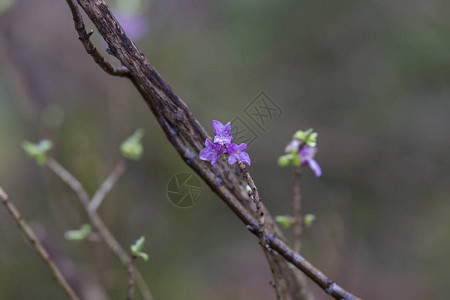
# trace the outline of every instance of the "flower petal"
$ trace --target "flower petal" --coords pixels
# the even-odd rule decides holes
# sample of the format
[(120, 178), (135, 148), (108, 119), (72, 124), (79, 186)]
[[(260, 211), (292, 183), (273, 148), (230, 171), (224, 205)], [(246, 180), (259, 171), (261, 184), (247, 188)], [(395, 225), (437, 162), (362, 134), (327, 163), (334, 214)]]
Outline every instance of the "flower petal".
[(320, 177), (322, 173), (321, 168), (317, 162), (315, 160), (311, 159), (307, 161), (309, 162), (308, 163), (312, 171), (315, 173), (316, 177)]
[(239, 160), (240, 160), (248, 165), (252, 164), (251, 163), (250, 157), (249, 157), (248, 153), (244, 152), (241, 152), (239, 155)]
[(242, 143), (237, 147), (238, 149), (236, 150), (243, 151), (247, 148), (247, 144), (243, 143)]
[(205, 146), (208, 148), (212, 148), (210, 147), (214, 146), (214, 143), (213, 143), (208, 139), (205, 140)]
[(231, 143), (230, 144), (226, 144), (226, 152), (231, 155), (235, 153), (238, 149), (236, 148), (238, 148), (237, 144)]
[(211, 162), (212, 166), (214, 166), (215, 168), (218, 158), (218, 156), (214, 156), (213, 158), (212, 156)]
[(235, 155), (230, 155), (228, 159), (228, 162), (230, 165), (233, 164), (237, 162), (237, 159)]
[(205, 148), (201, 150), (199, 154), (199, 158), (202, 160), (207, 160), (205, 161), (209, 160), (208, 158), (210, 151), (206, 148)]
[(212, 120), (212, 126), (215, 134), (217, 135), (221, 135), (222, 132), (224, 128), (224, 126), (221, 122), (216, 120)]
[(225, 125), (223, 129), (223, 134), (230, 135), (231, 135), (231, 122), (229, 122), (226, 124)]

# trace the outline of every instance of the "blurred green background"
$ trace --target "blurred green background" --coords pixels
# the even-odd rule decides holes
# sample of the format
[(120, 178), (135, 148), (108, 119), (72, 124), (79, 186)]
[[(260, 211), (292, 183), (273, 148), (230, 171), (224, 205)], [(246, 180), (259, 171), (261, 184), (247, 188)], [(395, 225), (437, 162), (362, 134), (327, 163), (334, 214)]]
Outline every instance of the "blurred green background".
[[(225, 122), (246, 114), (242, 111), (260, 91), (265, 91), (284, 111), (283, 115), (268, 122), (265, 132), (258, 131), (259, 138), (249, 147), (252, 163), (251, 170), (266, 205), (273, 214), (290, 214), (293, 169), (277, 167), (277, 159), (296, 130), (313, 127), (319, 134), (317, 159), (323, 170), (323, 176), (317, 180), (309, 169), (304, 172), (302, 187), (304, 213), (315, 213), (317, 220), (305, 233), (302, 254), (345, 288), (366, 299), (446, 299), (450, 291), (450, 190), (450, 2), (445, 0), (414, 1), (396, 0), (293, 1), (244, 0), (238, 1), (176, 0), (160, 1), (143, 0), (138, 9), (148, 22), (148, 32), (136, 44), (211, 134), (211, 119)], [(206, 185), (200, 202), (190, 209), (177, 209), (166, 199), (167, 184), (176, 173), (190, 170), (172, 148), (151, 113), (130, 82), (105, 74), (86, 53), (78, 39), (65, 1), (11, 1), (0, 0), (0, 184), (39, 234), (76, 289), (82, 289), (96, 299), (124, 299), (126, 294), (126, 271), (103, 244), (94, 242), (72, 243), (64, 240), (64, 232), (88, 221), (72, 191), (47, 169), (39, 167), (22, 152), (20, 144), (24, 140), (52, 139), (56, 145), (51, 154), (79, 178), (92, 195), (120, 158), (119, 144), (137, 128), (145, 128), (143, 161), (129, 163), (126, 171), (98, 211), (125, 248), (143, 234), (148, 239), (144, 250), (151, 256), (149, 262), (139, 261), (138, 265), (156, 299), (275, 299), (268, 281), (272, 278), (256, 239)], [(63, 294), (33, 249), (25, 240), (4, 208), (0, 212), (0, 299), (64, 299)], [(96, 32), (92, 40), (104, 53), (105, 45)], [(330, 298), (312, 284), (316, 300)], [(115, 9), (125, 9), (113, 1)]]

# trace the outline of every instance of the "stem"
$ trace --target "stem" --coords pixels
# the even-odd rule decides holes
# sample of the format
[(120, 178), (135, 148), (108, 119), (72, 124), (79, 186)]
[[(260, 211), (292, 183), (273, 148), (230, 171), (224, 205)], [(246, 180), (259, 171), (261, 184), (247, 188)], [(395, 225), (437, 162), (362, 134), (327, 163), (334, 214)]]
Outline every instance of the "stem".
[[(79, 199), (82, 205), (86, 211), (90, 221), (104, 241), (119, 259), (126, 268), (129, 263), (129, 257), (101, 219), (97, 212), (89, 209), (90, 200), (86, 191), (80, 182), (69, 172), (53, 158), (49, 157), (47, 160), (47, 166), (75, 192)], [(150, 291), (140, 273), (136, 269), (136, 280), (137, 286), (142, 296), (146, 300), (152, 300), (153, 298)]]
[(106, 195), (110, 192), (119, 178), (123, 175), (126, 168), (126, 159), (120, 159), (115, 168), (109, 175), (101, 185), (99, 189), (95, 193), (91, 200), (89, 206), (89, 210), (96, 211), (101, 204)]
[(130, 257), (128, 267), (128, 287), (127, 300), (132, 300), (134, 292), (134, 262), (136, 258), (136, 256), (132, 254)]
[(75, 1), (73, 0), (66, 0), (72, 14), (75, 28), (79, 36), (79, 39), (82, 43), (87, 53), (92, 56), (95, 62), (106, 72), (111, 75), (123, 77), (129, 77), (130, 73), (128, 69), (124, 66), (120, 67), (116, 67), (107, 61), (96, 48), (90, 40), (90, 36), (95, 32), (92, 30), (88, 33), (86, 31), (82, 16)]
[(293, 192), (294, 196), (293, 199), (294, 221), (294, 250), (299, 253), (301, 246), (301, 240), (303, 229), (303, 219), (301, 211), (301, 195), (300, 191), (301, 171), (301, 166), (294, 166), (294, 181)]
[(12, 203), (8, 198), (7, 194), (3, 190), (0, 186), (0, 197), (3, 203), (11, 215), (19, 226), (21, 230), (25, 235), (52, 272), (55, 278), (58, 283), (63, 289), (70, 299), (75, 300), (79, 300), (78, 296), (75, 293), (66, 280), (61, 272), (56, 265), (51, 259), (49, 254), (40, 242), (35, 233), (23, 218), (18, 210)]
[(247, 168), (243, 162), (238, 161), (238, 165), (241, 172), (248, 185), (249, 185), (252, 191), (253, 192), (249, 193), (252, 200), (256, 208), (256, 214), (258, 221), (258, 235), (261, 240), (261, 245), (265, 247), (266, 243), (264, 233), (265, 229), (264, 222), (264, 213), (262, 210), (262, 202), (258, 190), (254, 181)]
[(264, 212), (262, 209), (262, 202), (258, 190), (254, 181), (247, 168), (243, 162), (238, 161), (238, 165), (243, 177), (251, 188), (251, 192), (248, 193), (253, 202), (256, 208), (256, 214), (258, 222), (258, 229), (257, 234), (260, 240), (260, 244), (268, 261), (274, 280), (273, 286), (276, 293), (277, 299), (281, 299), (281, 294), (285, 295), (284, 291), (282, 294), (280, 282), (280, 276), (273, 258), (270, 252), (270, 248), (267, 244), (265, 234), (264, 216)]

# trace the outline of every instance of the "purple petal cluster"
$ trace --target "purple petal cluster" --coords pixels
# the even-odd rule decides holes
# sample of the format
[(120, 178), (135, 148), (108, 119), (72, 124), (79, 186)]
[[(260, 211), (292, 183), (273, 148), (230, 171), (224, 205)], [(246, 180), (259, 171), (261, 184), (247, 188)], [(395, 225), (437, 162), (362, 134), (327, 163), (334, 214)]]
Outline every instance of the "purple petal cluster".
[(311, 147), (306, 145), (299, 151), (299, 155), (301, 159), (301, 165), (309, 165), (309, 166), (314, 173), (315, 173), (316, 177), (320, 177), (322, 173), (321, 168), (317, 162), (314, 158), (314, 157), (317, 152), (317, 147)]
[(220, 155), (224, 154), (228, 155), (228, 163), (233, 164), (238, 161), (242, 161), (248, 165), (252, 164), (249, 155), (244, 150), (248, 147), (244, 142), (239, 145), (232, 143), (231, 126), (230, 122), (224, 125), (220, 122), (216, 120), (212, 120), (212, 125), (215, 135), (213, 143), (208, 139), (205, 140), (205, 148), (200, 151), (199, 156), (201, 160), (210, 161), (213, 166), (216, 166), (217, 161)]

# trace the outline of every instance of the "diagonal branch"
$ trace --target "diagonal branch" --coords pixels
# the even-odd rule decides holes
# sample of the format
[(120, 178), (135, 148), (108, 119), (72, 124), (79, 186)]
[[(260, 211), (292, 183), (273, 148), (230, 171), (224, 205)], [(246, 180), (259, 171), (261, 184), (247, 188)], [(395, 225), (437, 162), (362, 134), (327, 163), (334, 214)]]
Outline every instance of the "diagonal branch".
[(88, 33), (85, 28), (85, 27), (81, 13), (78, 8), (76, 2), (73, 0), (66, 0), (71, 10), (73, 17), (75, 28), (79, 36), (79, 39), (82, 43), (88, 54), (91, 55), (95, 62), (106, 72), (111, 75), (122, 77), (129, 77), (130, 73), (128, 69), (124, 66), (116, 67), (109, 63), (96, 48), (90, 40), (90, 36), (95, 32), (92, 30)]
[(120, 159), (115, 168), (108, 176), (95, 193), (90, 202), (89, 207), (90, 210), (96, 211), (101, 204), (103, 200), (106, 196), (111, 190), (114, 186), (118, 179), (122, 176), (125, 171), (126, 167), (126, 163), (125, 159)]
[[(90, 198), (82, 185), (74, 176), (55, 160), (49, 157), (47, 160), (47, 166), (74, 191), (88, 215), (90, 221), (104, 241), (120, 260), (125, 267), (128, 267), (130, 259), (125, 251), (106, 226), (96, 211), (89, 209)], [(146, 300), (151, 300), (153, 299), (145, 281), (136, 269), (136, 282), (142, 297)]]
[[(208, 135), (184, 102), (174, 93), (170, 87), (150, 64), (143, 54), (127, 36), (122, 28), (110, 11), (104, 0), (76, 0), (80, 5), (108, 44), (110, 51), (130, 72), (130, 78), (154, 114), (169, 140), (183, 159), (224, 201), (233, 211), (251, 230), (256, 236), (260, 230), (258, 222), (243, 204), (248, 200), (248, 195), (243, 191), (235, 174), (225, 162), (219, 163), (219, 167), (212, 167), (199, 160), (197, 154), (203, 147), (204, 141)], [(266, 221), (267, 227), (264, 231), (270, 247), (323, 288), (325, 292), (338, 299), (357, 299), (353, 295), (343, 289), (314, 267), (299, 254), (292, 250), (279, 236), (279, 229), (272, 221), (269, 227), (270, 214), (266, 213)], [(285, 278), (298, 278), (290, 283), (291, 299), (308, 299), (308, 295), (302, 279), (295, 274), (282, 260), (276, 260), (280, 268), (287, 271)]]
[(278, 300), (283, 299), (283, 300), (287, 299), (287, 293), (284, 286), (280, 282), (281, 279), (274, 258), (270, 253), (271, 249), (267, 244), (265, 233), (264, 212), (262, 209), (262, 202), (260, 197), (259, 192), (253, 179), (244, 163), (241, 161), (237, 161), (240, 170), (250, 189), (248, 193), (254, 204), (256, 208), (255, 212), (258, 222), (259, 229), (258, 230), (258, 236), (260, 240), (260, 244), (263, 250), (270, 267), (274, 281), (273, 285), (275, 289), (276, 295)]
[(0, 186), (0, 199), (19, 226), (21, 230), (25, 235), (41, 257), (48, 266), (53, 274), (56, 280), (63, 289), (70, 299), (75, 300), (79, 300), (78, 296), (77, 296), (64, 277), (61, 272), (50, 257), (49, 253), (47, 251), (43, 246), (32, 229), (23, 218), (18, 210), (9, 199), (7, 195)]

